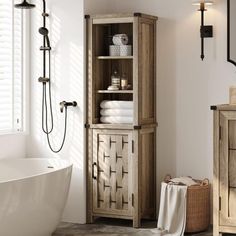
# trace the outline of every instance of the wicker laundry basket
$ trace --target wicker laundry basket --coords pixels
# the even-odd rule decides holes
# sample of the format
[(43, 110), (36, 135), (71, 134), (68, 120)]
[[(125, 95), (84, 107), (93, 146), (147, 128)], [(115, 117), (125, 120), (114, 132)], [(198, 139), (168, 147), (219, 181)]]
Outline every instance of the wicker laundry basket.
[(188, 233), (192, 233), (204, 231), (208, 229), (209, 228), (210, 220), (210, 186), (209, 181), (210, 180), (206, 179), (202, 181), (196, 181), (200, 183), (200, 185), (192, 186), (188, 187), (187, 194), (187, 206), (186, 225), (185, 232)]
[[(199, 183), (198, 184), (198, 185), (188, 187), (187, 192), (187, 204), (186, 221), (186, 225), (185, 232), (188, 233), (193, 233), (200, 232), (204, 231), (208, 229), (210, 224), (210, 186), (208, 178), (203, 180), (194, 180)], [(170, 176), (166, 176), (165, 180), (167, 183)]]

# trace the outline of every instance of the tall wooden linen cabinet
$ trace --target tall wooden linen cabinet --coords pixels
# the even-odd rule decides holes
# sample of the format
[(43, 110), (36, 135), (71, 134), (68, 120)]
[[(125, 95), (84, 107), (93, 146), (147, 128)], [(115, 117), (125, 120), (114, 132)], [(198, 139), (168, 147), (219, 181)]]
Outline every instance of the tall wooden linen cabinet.
[(214, 110), (214, 172), (213, 187), (214, 189), (213, 194), (213, 218), (214, 236), (218, 236), (224, 233), (231, 233), (236, 234), (236, 106), (228, 105), (221, 105), (217, 106), (212, 106), (212, 110)]
[[(132, 14), (125, 14), (86, 16), (87, 28), (87, 122), (86, 126), (87, 130), (87, 222), (92, 223), (95, 217), (105, 217), (127, 219), (133, 220), (133, 227), (139, 227), (142, 218), (149, 219), (156, 219), (156, 213), (156, 129), (157, 125), (156, 116), (156, 25), (157, 17), (138, 13)], [(110, 100), (133, 101), (133, 124), (102, 124), (100, 121), (100, 103), (104, 100)], [(132, 55), (126, 56), (109, 56), (109, 44), (111, 44), (111, 37), (116, 34), (127, 34), (129, 38), (129, 42), (132, 46)], [(107, 89), (111, 82), (111, 76), (114, 70), (118, 70), (121, 73), (125, 73), (131, 86), (129, 90), (108, 91)]]

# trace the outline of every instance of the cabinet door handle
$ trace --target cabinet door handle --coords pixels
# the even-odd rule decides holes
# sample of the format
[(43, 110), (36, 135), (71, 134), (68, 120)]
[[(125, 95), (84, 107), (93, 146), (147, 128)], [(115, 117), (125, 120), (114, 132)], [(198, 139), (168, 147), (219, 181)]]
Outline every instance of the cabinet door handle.
[(97, 163), (95, 161), (92, 166), (92, 178), (95, 180), (97, 180), (97, 176), (95, 174), (95, 168), (97, 167)]

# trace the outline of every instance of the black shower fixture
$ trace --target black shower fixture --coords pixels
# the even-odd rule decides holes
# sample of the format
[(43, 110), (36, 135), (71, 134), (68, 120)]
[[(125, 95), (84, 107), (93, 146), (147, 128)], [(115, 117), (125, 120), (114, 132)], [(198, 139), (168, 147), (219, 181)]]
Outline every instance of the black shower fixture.
[(197, 0), (193, 2), (193, 5), (197, 5), (200, 6), (199, 10), (201, 13), (201, 25), (200, 29), (201, 45), (201, 56), (200, 56), (203, 61), (205, 57), (204, 52), (204, 39), (207, 38), (212, 38), (213, 36), (213, 26), (211, 25), (205, 25), (204, 22), (204, 15), (206, 10), (207, 12), (206, 5), (208, 5), (208, 6), (213, 4), (213, 1), (211, 0)]
[[(40, 50), (43, 51), (43, 76), (38, 79), (39, 82), (43, 84), (42, 105), (42, 131), (46, 134), (47, 138), (48, 144), (52, 152), (57, 153), (61, 151), (64, 145), (66, 137), (67, 127), (67, 107), (76, 107), (78, 103), (74, 102), (68, 102), (64, 101), (60, 103), (60, 109), (63, 113), (65, 109), (65, 114), (64, 133), (62, 142), (60, 148), (56, 150), (54, 150), (51, 144), (50, 137), (49, 135), (51, 134), (54, 128), (54, 122), (52, 105), (51, 86), (51, 48), (49, 36), (49, 31), (46, 27), (46, 18), (50, 16), (46, 11), (46, 1), (42, 0), (43, 2), (43, 11), (42, 15), (43, 19), (43, 26), (39, 28), (39, 32), (43, 37), (43, 46), (40, 47)], [(31, 9), (35, 7), (35, 5), (29, 3), (25, 0), (19, 4), (15, 4), (15, 7), (19, 9)], [(47, 68), (47, 63), (48, 65), (48, 71)], [(49, 128), (49, 123), (50, 123), (50, 127)], [(47, 94), (48, 91), (48, 96)]]
[(35, 5), (33, 4), (28, 3), (26, 0), (23, 0), (23, 2), (19, 4), (15, 4), (15, 8), (24, 9), (31, 9), (35, 7)]
[(48, 37), (49, 32), (47, 28), (46, 27), (43, 27), (39, 28), (39, 33), (44, 36), (45, 36), (47, 44), (47, 47), (51, 49), (50, 44), (49, 35)]

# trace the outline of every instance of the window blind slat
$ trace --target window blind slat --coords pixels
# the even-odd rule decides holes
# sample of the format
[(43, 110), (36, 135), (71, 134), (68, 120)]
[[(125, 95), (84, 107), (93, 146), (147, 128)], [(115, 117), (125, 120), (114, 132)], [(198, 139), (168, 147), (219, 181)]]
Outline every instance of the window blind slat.
[(11, 130), (16, 130), (16, 128), (19, 128), (19, 124), (15, 124), (17, 119), (22, 119), (22, 52), (22, 11), (15, 9), (13, 0), (0, 0), (0, 131)]

